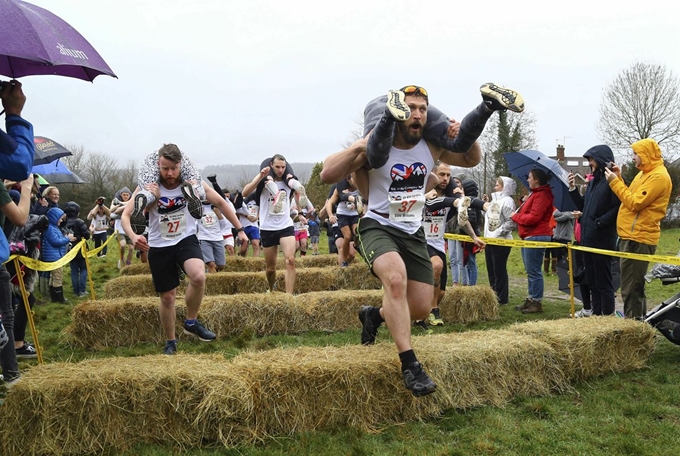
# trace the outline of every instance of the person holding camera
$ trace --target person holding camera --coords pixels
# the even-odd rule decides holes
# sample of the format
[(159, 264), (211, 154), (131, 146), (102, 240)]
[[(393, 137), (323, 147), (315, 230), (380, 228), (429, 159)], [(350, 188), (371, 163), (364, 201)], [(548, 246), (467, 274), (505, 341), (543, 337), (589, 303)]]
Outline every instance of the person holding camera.
[[(34, 137), (32, 125), (20, 116), (27, 98), (22, 91), (22, 84), (18, 81), (0, 82), (0, 98), (6, 117), (6, 132), (0, 129), (0, 177), (19, 182), (30, 180), (32, 185), (32, 177), (30, 172), (33, 164), (34, 146)], [(16, 352), (13, 345), (14, 311), (11, 297), (10, 276), (3, 263), (9, 259), (9, 244), (3, 231), (0, 235), (0, 314), (10, 342), (0, 352), (0, 362), (5, 385), (8, 388), (18, 381), (20, 376), (16, 359)], [(3, 207), (9, 207), (7, 199), (3, 199), (6, 203)], [(22, 220), (25, 223), (27, 216)]]
[[(107, 241), (107, 233), (110, 217), (110, 209), (104, 204), (106, 199), (105, 197), (101, 196), (96, 200), (96, 204), (88, 214), (87, 219), (90, 223), (90, 229), (94, 243), (95, 249), (98, 248)], [(102, 258), (106, 256), (108, 247), (106, 245), (101, 251), (97, 253), (97, 258)]]
[[(665, 217), (673, 186), (658, 143), (649, 137), (636, 142), (631, 145), (632, 156), (635, 166), (639, 171), (629, 185), (622, 179), (620, 167), (613, 162), (604, 169), (605, 177), (612, 191), (621, 200), (616, 225), (619, 238), (618, 251), (649, 255), (655, 253), (661, 234), (661, 221)], [(629, 258), (621, 258), (621, 293), (624, 303), (625, 318), (642, 318), (647, 312), (644, 277), (648, 267), (648, 262)]]
[[(588, 247), (606, 250), (616, 250), (617, 237), (616, 228), (616, 221), (620, 206), (620, 201), (618, 197), (611, 189), (605, 178), (605, 170), (614, 160), (614, 153), (608, 145), (597, 145), (588, 149), (583, 156), (588, 160), (593, 176), (586, 189), (585, 195), (582, 197), (575, 185), (574, 175), (570, 172), (568, 176), (569, 188), (571, 197), (578, 209), (576, 213), (580, 226), (580, 245)], [(614, 284), (612, 269), (612, 256), (582, 251), (580, 255), (584, 265), (584, 280), (591, 295), (585, 299), (590, 299), (591, 307), (590, 313), (587, 309), (577, 312), (577, 318), (592, 315), (613, 315), (616, 309), (615, 300), (616, 288)]]

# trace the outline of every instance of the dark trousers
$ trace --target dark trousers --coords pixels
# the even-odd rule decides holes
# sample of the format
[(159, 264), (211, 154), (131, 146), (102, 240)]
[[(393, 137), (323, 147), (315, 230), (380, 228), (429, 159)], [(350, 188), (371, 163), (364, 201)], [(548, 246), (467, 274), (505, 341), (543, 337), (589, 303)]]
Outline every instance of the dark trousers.
[[(106, 242), (107, 238), (107, 233), (105, 232), (101, 232), (103, 233), (94, 234), (93, 236), (95, 248), (97, 248)], [(106, 246), (96, 255), (99, 257), (103, 255), (106, 255), (107, 253), (108, 246)]]
[(511, 251), (511, 247), (494, 245), (487, 245), (485, 249), (485, 256), (487, 265), (487, 269), (490, 286), (495, 292), (498, 298), (500, 304), (507, 304), (509, 301), (509, 283), (507, 267), (508, 258)]
[[(644, 276), (647, 272), (649, 262), (644, 261), (621, 258), (621, 291), (624, 304), (624, 313), (626, 318), (639, 318), (645, 315), (647, 311)], [(656, 249), (655, 245), (642, 244), (631, 240), (619, 239), (619, 251), (625, 252), (645, 254), (654, 254)]]
[[(21, 294), (13, 294), (14, 304), (16, 308), (14, 324), (14, 341), (24, 341), (25, 337), (26, 327), (28, 323), (28, 317)], [(29, 307), (32, 309), (35, 303), (35, 298), (32, 292), (28, 296)]]
[(583, 252), (586, 281), (590, 290), (592, 310), (594, 315), (612, 315), (615, 311), (615, 289), (612, 274), (612, 257), (605, 255)]
[(11, 293), (10, 280), (10, 276), (4, 264), (0, 266), (0, 313), (2, 316), (2, 322), (9, 340), (7, 344), (0, 353), (0, 363), (3, 375), (6, 379), (15, 377), (19, 372), (14, 344), (14, 313)]
[[(591, 295), (590, 288), (587, 283), (586, 276), (585, 278), (585, 271), (579, 281), (577, 281), (575, 276), (575, 283), (579, 286), (581, 293), (581, 300), (583, 304), (583, 309), (588, 310), (592, 310), (591, 299)], [(585, 252), (578, 250), (572, 250), (573, 254), (573, 265), (576, 271), (585, 270), (585, 262), (584, 258)]]
[(87, 277), (88, 277), (86, 261), (81, 255), (77, 255), (70, 263), (71, 275), (71, 281), (74, 293), (74, 294), (78, 295), (86, 293), (87, 289)]

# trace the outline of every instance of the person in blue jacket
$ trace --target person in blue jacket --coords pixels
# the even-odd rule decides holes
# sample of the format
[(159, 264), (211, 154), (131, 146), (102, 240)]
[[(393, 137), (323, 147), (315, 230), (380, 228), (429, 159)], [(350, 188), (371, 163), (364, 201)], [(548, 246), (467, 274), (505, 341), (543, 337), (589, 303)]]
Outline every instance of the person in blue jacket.
[[(0, 82), (0, 98), (5, 116), (5, 131), (0, 129), (0, 177), (18, 182), (24, 181), (29, 177), (33, 165), (34, 145), (33, 126), (20, 116), (27, 99), (22, 90), (22, 85), (18, 80)], [(0, 361), (6, 389), (12, 386), (21, 378), (16, 359), (16, 353), (13, 347), (14, 312), (11, 298), (10, 275), (3, 263), (9, 259), (9, 245), (5, 234), (0, 229), (0, 312), (5, 329), (11, 340), (0, 352)]]
[[(60, 226), (65, 223), (67, 217), (62, 209), (56, 207), (49, 210), (46, 215), (49, 221), (49, 226), (43, 235), (42, 248), (42, 257), (44, 262), (55, 262), (59, 260), (66, 254), (69, 243), (76, 240), (76, 237), (70, 232), (65, 235), (61, 230)], [(49, 286), (51, 301), (53, 302), (66, 303), (63, 288), (63, 273), (62, 266), (51, 271)]]

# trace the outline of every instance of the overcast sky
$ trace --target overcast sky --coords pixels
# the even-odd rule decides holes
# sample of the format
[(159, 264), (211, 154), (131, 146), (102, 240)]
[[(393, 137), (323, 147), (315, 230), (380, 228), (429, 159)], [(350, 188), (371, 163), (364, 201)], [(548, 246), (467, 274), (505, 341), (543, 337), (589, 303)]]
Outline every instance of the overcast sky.
[(57, 76), (38, 76), (22, 78), (28, 99), (23, 115), (34, 124), (36, 135), (46, 136), (62, 144), (82, 145), (86, 150), (141, 162), (141, 158), (167, 142), (175, 142), (201, 167), (224, 164), (252, 164), (279, 152), (293, 162), (315, 162), (338, 150), (350, 135), (367, 101), (391, 89), (414, 83), (427, 88), (431, 103), (458, 120), (480, 102), (479, 85), (491, 81), (518, 89), (537, 121), (536, 134), (540, 151), (553, 156), (557, 142), (566, 144), (567, 155), (582, 154), (588, 147), (600, 143), (595, 128), (603, 88), (636, 60), (664, 65), (680, 78), (680, 7), (676, 1), (612, 2), (464, 1), (442, 2), (382, 0), (303, 1), (159, 0), (32, 0), (68, 21), (96, 48), (120, 79), (100, 76), (92, 83)]

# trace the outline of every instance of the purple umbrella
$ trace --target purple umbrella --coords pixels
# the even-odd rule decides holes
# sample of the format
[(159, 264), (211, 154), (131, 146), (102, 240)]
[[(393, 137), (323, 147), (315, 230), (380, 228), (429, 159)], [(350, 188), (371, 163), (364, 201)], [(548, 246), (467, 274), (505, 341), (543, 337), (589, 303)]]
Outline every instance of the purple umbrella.
[(95, 77), (101, 74), (117, 77), (97, 52), (79, 33), (63, 20), (43, 8), (18, 0), (0, 0), (0, 74), (13, 78), (31, 75), (58, 75), (93, 81)]

